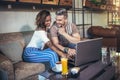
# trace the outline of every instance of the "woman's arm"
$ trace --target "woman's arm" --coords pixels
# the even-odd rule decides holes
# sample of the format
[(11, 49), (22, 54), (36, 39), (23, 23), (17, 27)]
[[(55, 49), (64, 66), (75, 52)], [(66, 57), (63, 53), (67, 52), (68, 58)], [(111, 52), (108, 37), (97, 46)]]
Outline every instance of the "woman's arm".
[(47, 46), (56, 52), (59, 56), (63, 57), (67, 57), (67, 54), (64, 53), (58, 49), (49, 41), (46, 43)]

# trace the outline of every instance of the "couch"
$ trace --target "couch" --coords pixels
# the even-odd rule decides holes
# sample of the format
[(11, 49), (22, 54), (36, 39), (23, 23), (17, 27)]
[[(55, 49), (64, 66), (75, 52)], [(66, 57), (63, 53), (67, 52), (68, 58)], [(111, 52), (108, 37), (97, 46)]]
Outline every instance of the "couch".
[(101, 26), (91, 26), (87, 31), (89, 38), (103, 37), (103, 39), (102, 44), (103, 42), (103, 47), (115, 47), (119, 53), (120, 51), (120, 29), (117, 27), (112, 27), (104, 28)]
[(34, 31), (27, 31), (23, 32), (19, 32), (5, 33), (1, 33), (0, 36), (0, 68), (2, 68), (6, 73), (7, 71), (8, 79), (9, 80), (37, 80), (38, 76), (38, 74), (43, 73), (41, 72), (45, 71), (45, 67), (44, 63), (32, 63), (24, 62), (22, 59), (22, 54), (25, 47), (29, 42), (32, 36), (33, 32)]

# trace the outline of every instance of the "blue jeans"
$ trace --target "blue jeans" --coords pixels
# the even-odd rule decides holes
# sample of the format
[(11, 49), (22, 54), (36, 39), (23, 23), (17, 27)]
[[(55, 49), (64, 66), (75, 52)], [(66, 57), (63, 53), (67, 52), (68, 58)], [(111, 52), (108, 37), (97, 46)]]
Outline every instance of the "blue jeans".
[(57, 53), (50, 49), (51, 48), (44, 49), (46, 50), (41, 50), (37, 48), (31, 47), (29, 47), (25, 49), (24, 52), (23, 57), (24, 61), (29, 62), (33, 62), (37, 63), (42, 62), (49, 62), (52, 69), (53, 66), (54, 68), (57, 61), (58, 63), (58, 57)]
[(68, 46), (70, 48), (75, 49), (76, 45), (77, 44), (69, 43)]

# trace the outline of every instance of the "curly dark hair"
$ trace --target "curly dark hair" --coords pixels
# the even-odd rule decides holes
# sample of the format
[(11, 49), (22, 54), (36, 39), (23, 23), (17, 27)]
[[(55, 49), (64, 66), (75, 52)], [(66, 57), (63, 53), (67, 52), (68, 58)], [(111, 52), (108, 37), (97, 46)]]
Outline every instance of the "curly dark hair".
[(45, 20), (47, 16), (50, 16), (50, 12), (47, 10), (43, 10), (39, 12), (36, 17), (36, 22), (37, 28), (46, 28), (45, 24)]

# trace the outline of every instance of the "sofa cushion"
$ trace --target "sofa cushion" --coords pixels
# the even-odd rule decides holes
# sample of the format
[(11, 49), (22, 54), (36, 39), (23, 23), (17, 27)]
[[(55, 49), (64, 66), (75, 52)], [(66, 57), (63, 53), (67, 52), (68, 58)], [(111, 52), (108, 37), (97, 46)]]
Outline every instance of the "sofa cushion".
[(22, 57), (23, 47), (19, 41), (11, 41), (13, 42), (3, 43), (5, 44), (0, 44), (0, 51), (10, 59), (11, 59), (13, 63), (14, 63), (18, 62), (22, 60)]
[(33, 74), (36, 75), (34, 74), (39, 74), (43, 72), (44, 70), (45, 72), (45, 65), (41, 63), (32, 63), (24, 62), (20, 62), (18, 63), (17, 63), (13, 66), (15, 66), (15, 75), (16, 79), (15, 77), (16, 80), (20, 80), (33, 75)]
[[(14, 72), (12, 62), (6, 57), (1, 54), (0, 55), (0, 68), (1, 68), (5, 71), (6, 71), (8, 76), (8, 80), (14, 80)], [(1, 80), (1, 77), (0, 79)]]

